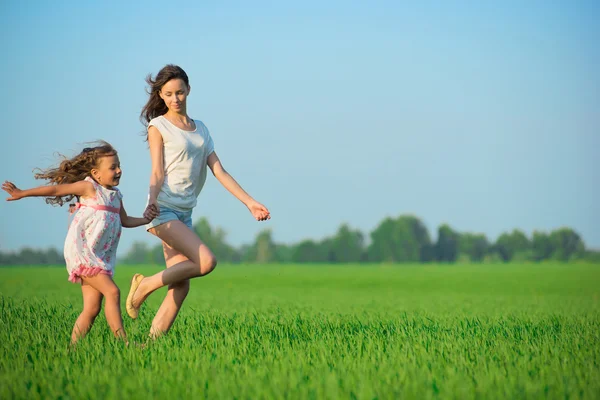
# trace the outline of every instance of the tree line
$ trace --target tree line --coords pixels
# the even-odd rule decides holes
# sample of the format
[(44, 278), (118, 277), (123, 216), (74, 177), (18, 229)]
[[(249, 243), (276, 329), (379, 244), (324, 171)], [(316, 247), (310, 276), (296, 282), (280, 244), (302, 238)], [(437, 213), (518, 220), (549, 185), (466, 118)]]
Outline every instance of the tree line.
[[(251, 244), (234, 247), (226, 241), (226, 232), (221, 228), (211, 226), (206, 218), (199, 219), (192, 227), (221, 262), (230, 263), (415, 263), (438, 262), (450, 263), (459, 262), (489, 263), (498, 262), (536, 262), (551, 260), (567, 262), (577, 260), (600, 262), (600, 252), (587, 249), (581, 236), (571, 228), (565, 227), (548, 232), (536, 231), (529, 237), (518, 229), (500, 235), (495, 241), (490, 241), (483, 233), (458, 232), (446, 223), (438, 227), (436, 241), (432, 240), (431, 235), (422, 221), (414, 215), (402, 215), (396, 218), (387, 217), (370, 233), (368, 242), (362, 232), (344, 224), (331, 236), (318, 240), (307, 239), (293, 244), (276, 243), (273, 239), (271, 230), (267, 229), (258, 233)], [(27, 265), (64, 264), (64, 259), (56, 249), (40, 250), (25, 248), (20, 251), (10, 253), (0, 252), (0, 265)], [(150, 246), (144, 242), (135, 242), (122, 260), (122, 264), (164, 264), (164, 258), (161, 244)]]
[[(491, 262), (530, 261), (537, 262), (545, 260), (568, 261), (583, 260), (600, 262), (600, 252), (587, 249), (581, 236), (571, 228), (565, 227), (548, 232), (535, 231), (530, 238), (518, 229), (502, 234), (493, 243), (483, 233), (458, 232), (446, 224), (439, 226), (435, 242), (423, 222), (414, 215), (402, 215), (396, 218), (385, 218), (369, 235), (369, 242), (361, 231), (352, 228), (346, 224), (342, 224), (334, 235), (318, 240), (307, 239), (293, 244), (276, 243), (269, 228), (259, 232), (252, 243), (236, 248), (227, 243), (225, 230), (211, 226), (206, 218), (199, 219), (193, 226), (194, 230), (222, 262), (235, 263), (364, 263), (477, 262)], [(123, 262), (144, 264), (153, 263), (160, 264), (164, 262), (161, 245), (150, 247), (144, 242), (135, 242)]]

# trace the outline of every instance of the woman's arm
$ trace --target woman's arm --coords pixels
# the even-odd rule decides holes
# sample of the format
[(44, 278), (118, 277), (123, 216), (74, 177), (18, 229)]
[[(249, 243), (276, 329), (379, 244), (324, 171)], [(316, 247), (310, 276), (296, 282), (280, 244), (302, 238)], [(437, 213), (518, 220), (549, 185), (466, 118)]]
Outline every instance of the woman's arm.
[(75, 183), (43, 186), (35, 188), (22, 190), (18, 188), (12, 182), (6, 181), (2, 184), (2, 189), (12, 196), (6, 199), (8, 201), (13, 201), (28, 197), (56, 197), (72, 195), (86, 198), (87, 197), (92, 197), (96, 194), (92, 183), (85, 181), (80, 181)]
[(150, 151), (152, 169), (151, 170), (149, 194), (149, 205), (155, 205), (158, 210), (157, 198), (164, 181), (163, 149), (163, 142), (161, 134), (156, 127), (150, 126), (148, 129), (148, 140)]
[(263, 221), (271, 218), (270, 213), (266, 207), (255, 200), (250, 196), (228, 172), (224, 168), (216, 153), (214, 151), (208, 156), (207, 163), (213, 174), (220, 183), (233, 195), (244, 204), (258, 221)]

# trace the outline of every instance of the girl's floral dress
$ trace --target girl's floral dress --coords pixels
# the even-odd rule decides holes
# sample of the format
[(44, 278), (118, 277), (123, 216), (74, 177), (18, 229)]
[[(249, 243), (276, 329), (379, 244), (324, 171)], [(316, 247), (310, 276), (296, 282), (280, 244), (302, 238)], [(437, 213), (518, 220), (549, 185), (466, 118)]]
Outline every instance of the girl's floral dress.
[(81, 199), (77, 206), (77, 210), (69, 227), (64, 248), (64, 255), (70, 282), (77, 283), (82, 283), (81, 277), (95, 276), (99, 274), (113, 275), (115, 266), (116, 253), (121, 234), (122, 227), (120, 217), (120, 213), (122, 194), (117, 188), (107, 189), (95, 182), (90, 176), (84, 179), (93, 184), (96, 192), (94, 198)]

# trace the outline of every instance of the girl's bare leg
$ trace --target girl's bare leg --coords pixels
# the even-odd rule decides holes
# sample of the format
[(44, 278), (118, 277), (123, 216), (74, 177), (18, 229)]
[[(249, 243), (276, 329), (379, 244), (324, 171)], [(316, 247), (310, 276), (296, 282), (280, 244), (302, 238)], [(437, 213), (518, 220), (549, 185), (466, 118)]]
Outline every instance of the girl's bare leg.
[(80, 339), (87, 335), (100, 311), (103, 297), (102, 293), (88, 284), (84, 282), (81, 287), (83, 300), (83, 310), (77, 319), (73, 328), (71, 339), (71, 345), (75, 344)]
[(109, 275), (99, 274), (93, 277), (82, 277), (84, 283), (94, 288), (104, 296), (105, 300), (104, 310), (107, 321), (115, 337), (120, 338), (127, 341), (126, 335), (124, 329), (121, 315), (120, 304), (120, 290)]

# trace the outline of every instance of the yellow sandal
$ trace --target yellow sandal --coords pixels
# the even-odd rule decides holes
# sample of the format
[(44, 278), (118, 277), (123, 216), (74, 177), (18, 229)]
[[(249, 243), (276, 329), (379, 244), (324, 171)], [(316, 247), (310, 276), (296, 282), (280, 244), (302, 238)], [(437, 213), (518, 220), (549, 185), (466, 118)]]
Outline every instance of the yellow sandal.
[(134, 295), (141, 282), (144, 278), (144, 276), (140, 274), (134, 274), (131, 280), (130, 290), (129, 291), (126, 302), (126, 309), (127, 313), (132, 319), (136, 319), (138, 317), (139, 309), (142, 306), (136, 308), (133, 304)]

